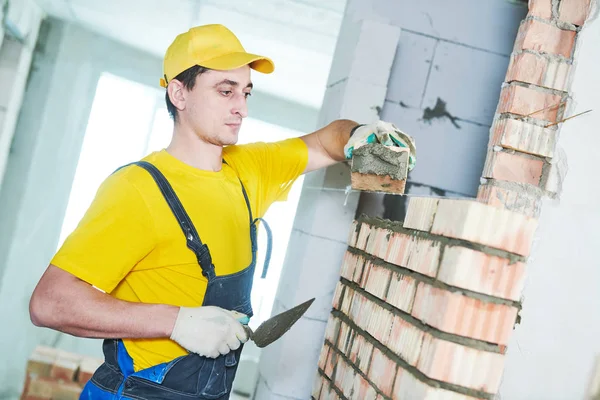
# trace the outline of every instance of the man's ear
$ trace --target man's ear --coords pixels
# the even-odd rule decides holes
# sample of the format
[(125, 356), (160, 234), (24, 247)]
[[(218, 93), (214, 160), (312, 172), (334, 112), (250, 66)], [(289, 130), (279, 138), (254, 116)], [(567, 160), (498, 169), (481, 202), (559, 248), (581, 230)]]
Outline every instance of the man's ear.
[(186, 108), (186, 90), (183, 84), (179, 81), (175, 79), (172, 79), (167, 86), (167, 90), (170, 100), (177, 110), (182, 111)]

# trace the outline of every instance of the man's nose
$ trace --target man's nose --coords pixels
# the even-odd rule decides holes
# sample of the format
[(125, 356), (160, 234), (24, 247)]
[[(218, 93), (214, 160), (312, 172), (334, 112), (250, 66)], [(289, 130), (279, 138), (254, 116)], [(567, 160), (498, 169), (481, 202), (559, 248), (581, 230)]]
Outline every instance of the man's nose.
[(243, 118), (247, 117), (248, 115), (247, 100), (245, 94), (242, 94), (236, 97), (236, 103), (233, 110), (232, 111), (233, 114), (238, 114)]

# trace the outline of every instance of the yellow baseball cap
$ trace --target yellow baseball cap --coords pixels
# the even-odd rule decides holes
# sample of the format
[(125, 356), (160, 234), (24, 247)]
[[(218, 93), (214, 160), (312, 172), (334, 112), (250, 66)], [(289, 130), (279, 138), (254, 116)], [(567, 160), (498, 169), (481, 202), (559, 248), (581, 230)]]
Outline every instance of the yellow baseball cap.
[(238, 38), (225, 26), (218, 24), (209, 24), (195, 27), (184, 33), (178, 35), (167, 50), (164, 59), (163, 72), (164, 76), (160, 80), (160, 85), (166, 88), (169, 81), (185, 70), (196, 65), (215, 70), (226, 70), (235, 69), (249, 64), (251, 68), (259, 72), (268, 74), (274, 71), (274, 64), (272, 60), (263, 56), (247, 53)]

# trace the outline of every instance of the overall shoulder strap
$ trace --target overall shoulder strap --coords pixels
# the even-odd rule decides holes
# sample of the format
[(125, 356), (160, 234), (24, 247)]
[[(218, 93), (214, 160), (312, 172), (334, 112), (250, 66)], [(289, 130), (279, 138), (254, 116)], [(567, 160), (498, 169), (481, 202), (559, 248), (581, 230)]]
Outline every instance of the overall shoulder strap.
[[(240, 183), (247, 208), (249, 216), (250, 227), (251, 235), (251, 240), (253, 263), (256, 258), (256, 254), (258, 246), (257, 239), (257, 228), (256, 224), (258, 221), (262, 221), (266, 231), (267, 235), (267, 247), (263, 269), (262, 273), (261, 278), (265, 279), (270, 261), (272, 250), (272, 233), (270, 228), (266, 221), (262, 218), (258, 218), (254, 219), (253, 216), (249, 199), (247, 192), (242, 181), (238, 175), (238, 179)], [(227, 163), (223, 158), (223, 163), (227, 165)]]
[(119, 169), (123, 168), (129, 165), (136, 165), (146, 170), (153, 177), (179, 224), (186, 238), (187, 247), (191, 249), (196, 255), (199, 263), (202, 269), (203, 275), (210, 279), (215, 276), (214, 267), (212, 264), (212, 258), (208, 246), (202, 242), (189, 216), (166, 178), (157, 167), (150, 163), (145, 161), (137, 161), (124, 166)]

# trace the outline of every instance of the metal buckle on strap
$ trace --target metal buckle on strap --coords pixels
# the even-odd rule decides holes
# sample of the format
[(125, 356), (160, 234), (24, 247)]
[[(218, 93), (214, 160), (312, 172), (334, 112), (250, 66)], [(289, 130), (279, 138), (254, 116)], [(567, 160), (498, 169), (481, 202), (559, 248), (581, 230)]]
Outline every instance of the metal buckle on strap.
[(212, 264), (212, 258), (208, 247), (206, 244), (202, 244), (198, 250), (196, 251), (197, 257), (198, 260), (202, 268), (205, 269), (211, 268)]

